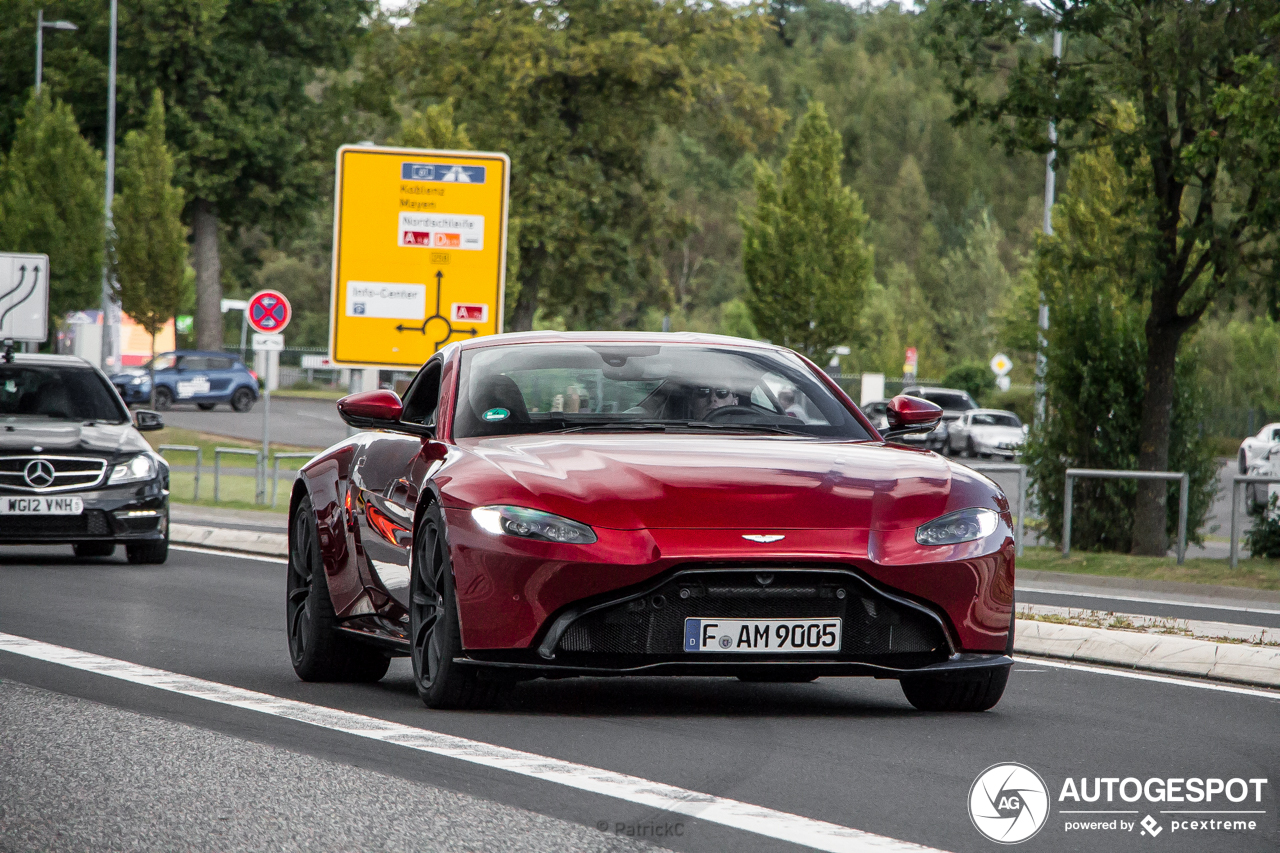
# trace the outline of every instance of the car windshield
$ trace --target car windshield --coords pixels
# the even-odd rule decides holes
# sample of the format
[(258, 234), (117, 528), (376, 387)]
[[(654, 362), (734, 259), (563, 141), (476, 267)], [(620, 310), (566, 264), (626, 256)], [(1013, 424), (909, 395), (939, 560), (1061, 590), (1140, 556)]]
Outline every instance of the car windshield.
[(157, 371), (168, 369), (173, 367), (176, 361), (176, 356), (172, 353), (156, 355), (149, 363), (143, 366), (143, 370), (148, 370), (153, 369)]
[(1022, 425), (1016, 415), (1001, 413), (979, 413), (971, 416), (971, 423), (975, 426), (994, 426), (1020, 428)]
[(921, 394), (923, 398), (937, 405), (945, 410), (954, 411), (967, 411), (975, 407), (972, 401), (966, 396), (962, 394), (943, 392), (926, 391)]
[(5, 363), (0, 365), (0, 418), (38, 418), (87, 422), (95, 421), (122, 423), (128, 421), (128, 415), (109, 385), (92, 368)]
[(770, 350), (678, 344), (522, 344), (465, 350), (462, 357), (460, 395), (453, 431), (457, 437), (521, 434), (555, 431), (667, 430), (769, 433), (860, 440), (871, 438), (861, 424), (797, 356)]

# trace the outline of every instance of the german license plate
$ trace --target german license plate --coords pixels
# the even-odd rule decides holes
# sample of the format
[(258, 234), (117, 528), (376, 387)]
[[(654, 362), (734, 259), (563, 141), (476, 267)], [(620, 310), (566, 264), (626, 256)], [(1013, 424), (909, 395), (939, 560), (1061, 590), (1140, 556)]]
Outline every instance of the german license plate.
[(817, 619), (766, 619), (744, 620), (693, 618), (685, 619), (684, 651), (689, 652), (755, 653), (836, 652), (841, 649), (841, 622), (839, 618)]
[(74, 496), (50, 497), (6, 497), (0, 497), (0, 514), (13, 515), (77, 515), (83, 512), (84, 507), (82, 498)]

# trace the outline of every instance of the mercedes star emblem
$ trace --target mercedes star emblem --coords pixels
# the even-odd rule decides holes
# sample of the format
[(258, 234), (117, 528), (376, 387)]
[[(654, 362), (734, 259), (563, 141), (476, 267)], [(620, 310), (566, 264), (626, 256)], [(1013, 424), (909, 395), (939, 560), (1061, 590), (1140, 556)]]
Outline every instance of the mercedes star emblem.
[(47, 460), (37, 459), (29, 462), (24, 471), (24, 479), (31, 487), (39, 489), (50, 487), (54, 483), (55, 472), (53, 466)]

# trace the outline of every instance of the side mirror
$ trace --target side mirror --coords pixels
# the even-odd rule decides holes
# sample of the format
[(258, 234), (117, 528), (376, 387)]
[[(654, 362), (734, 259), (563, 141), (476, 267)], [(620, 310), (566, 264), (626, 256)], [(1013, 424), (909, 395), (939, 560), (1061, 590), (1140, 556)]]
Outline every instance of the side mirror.
[(161, 414), (151, 410), (139, 409), (134, 412), (133, 418), (133, 422), (136, 429), (141, 432), (146, 431), (156, 431), (164, 428), (164, 424)]
[(394, 392), (387, 390), (375, 390), (350, 395), (339, 400), (336, 405), (340, 416), (347, 425), (360, 429), (381, 429), (417, 435), (434, 436), (434, 428), (401, 421), (403, 407), (400, 398)]
[(943, 410), (935, 404), (923, 399), (899, 394), (889, 402), (886, 413), (889, 427), (884, 436), (888, 438), (909, 433), (930, 431), (937, 426), (943, 416)]

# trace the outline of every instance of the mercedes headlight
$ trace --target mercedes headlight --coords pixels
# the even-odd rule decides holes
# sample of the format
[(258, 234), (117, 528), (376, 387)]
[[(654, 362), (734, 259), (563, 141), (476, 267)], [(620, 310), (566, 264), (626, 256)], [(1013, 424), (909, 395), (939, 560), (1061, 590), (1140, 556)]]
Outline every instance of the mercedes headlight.
[(995, 531), (999, 521), (999, 515), (993, 510), (982, 508), (967, 508), (940, 517), (918, 527), (916, 533), (916, 541), (922, 545), (952, 545), (984, 538)]
[(597, 542), (597, 536), (590, 526), (543, 511), (513, 506), (491, 506), (472, 509), (471, 515), (481, 528), (494, 535), (510, 535), (522, 538), (573, 544), (591, 544)]
[(158, 472), (158, 466), (154, 459), (148, 454), (143, 453), (136, 456), (124, 463), (118, 464), (113, 468), (108, 481), (108, 485), (115, 485), (149, 480), (155, 478)]

